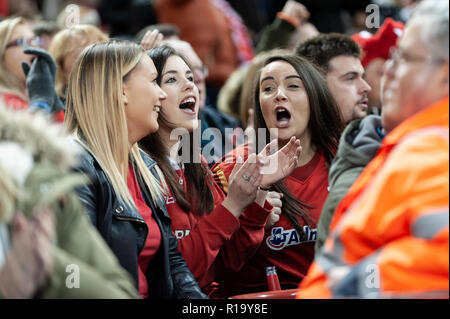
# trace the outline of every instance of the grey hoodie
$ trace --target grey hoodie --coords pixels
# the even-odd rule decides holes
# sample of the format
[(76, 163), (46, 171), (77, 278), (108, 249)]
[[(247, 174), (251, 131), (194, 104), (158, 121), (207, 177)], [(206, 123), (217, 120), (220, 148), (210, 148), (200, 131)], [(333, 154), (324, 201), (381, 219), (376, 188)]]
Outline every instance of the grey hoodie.
[(337, 154), (331, 166), (329, 175), (330, 191), (320, 216), (318, 227), (318, 237), (315, 246), (316, 252), (322, 247), (328, 235), (330, 225), (336, 208), (345, 195), (367, 165), (375, 156), (380, 146), (383, 137), (381, 133), (381, 116), (371, 115), (361, 120), (354, 120), (348, 125), (342, 134)]

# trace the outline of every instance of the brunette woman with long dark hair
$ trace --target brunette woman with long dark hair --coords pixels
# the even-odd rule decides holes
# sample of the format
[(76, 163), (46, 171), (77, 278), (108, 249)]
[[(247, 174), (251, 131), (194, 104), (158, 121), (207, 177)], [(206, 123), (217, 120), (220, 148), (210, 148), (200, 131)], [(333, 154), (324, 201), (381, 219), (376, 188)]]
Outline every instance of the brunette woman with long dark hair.
[[(328, 193), (328, 169), (337, 148), (342, 128), (342, 122), (335, 102), (321, 74), (305, 59), (289, 54), (277, 54), (266, 59), (264, 66), (255, 80), (254, 101), (255, 117), (254, 124), (255, 130), (262, 129), (267, 132), (265, 144), (270, 142), (269, 130), (275, 133), (274, 137), (280, 146), (285, 145), (293, 136), (300, 139), (302, 150), (297, 167), (287, 178), (272, 185), (270, 190), (281, 194), (282, 208), (278, 220), (267, 225), (264, 239), (258, 250), (239, 272), (231, 270), (218, 272), (216, 280), (222, 284), (221, 296), (255, 292), (267, 290), (265, 267), (276, 266), (282, 288), (295, 288), (302, 279), (314, 257), (314, 243), (316, 239), (316, 224)], [(237, 154), (248, 153), (248, 144), (229, 153), (224, 161), (212, 169), (216, 173), (221, 173), (228, 177), (235, 165)], [(259, 145), (261, 137), (256, 135), (256, 145)], [(224, 188), (228, 185), (225, 181)]]
[[(249, 257), (259, 246), (264, 235), (264, 225), (272, 207), (265, 204), (266, 192), (257, 188), (263, 183), (271, 183), (261, 173), (266, 159), (253, 153), (244, 164), (238, 166), (231, 174), (230, 183), (227, 189), (228, 195), (225, 195), (218, 181), (220, 177), (214, 176), (206, 163), (201, 156), (200, 141), (195, 141), (194, 132), (197, 127), (199, 104), (199, 94), (194, 82), (194, 76), (187, 60), (167, 45), (147, 51), (154, 62), (159, 75), (157, 82), (168, 96), (162, 103), (158, 131), (143, 138), (140, 142), (141, 147), (157, 162), (163, 173), (166, 185), (164, 184), (167, 210), (172, 220), (173, 232), (179, 240), (179, 249), (204, 292), (211, 292), (217, 258), (224, 259), (226, 264), (233, 269), (240, 269)], [(289, 172), (295, 167), (299, 153), (299, 143), (293, 139), (280, 154), (289, 159), (284, 169)], [(181, 141), (172, 137), (175, 129), (182, 129)]]

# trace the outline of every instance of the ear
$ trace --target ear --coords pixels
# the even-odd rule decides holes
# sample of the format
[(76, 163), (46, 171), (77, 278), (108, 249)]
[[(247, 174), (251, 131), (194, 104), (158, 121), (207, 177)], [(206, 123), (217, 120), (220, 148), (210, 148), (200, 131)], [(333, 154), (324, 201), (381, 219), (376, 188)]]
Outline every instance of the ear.
[(125, 106), (127, 106), (129, 102), (128, 98), (129, 92), (129, 88), (126, 83), (123, 83), (122, 90), (122, 99), (123, 101)]

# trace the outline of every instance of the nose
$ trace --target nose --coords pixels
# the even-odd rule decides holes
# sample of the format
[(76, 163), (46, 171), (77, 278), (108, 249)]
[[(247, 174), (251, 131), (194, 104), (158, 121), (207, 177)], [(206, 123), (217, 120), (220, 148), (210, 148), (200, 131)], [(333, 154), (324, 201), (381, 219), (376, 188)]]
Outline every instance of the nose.
[(371, 87), (364, 78), (361, 78), (360, 83), (361, 83), (360, 88), (360, 90), (362, 94), (366, 94), (370, 92), (372, 89)]
[(193, 90), (195, 84), (194, 82), (187, 79), (185, 81), (185, 85), (184, 89), (185, 91), (189, 91)]
[(161, 101), (165, 100), (168, 96), (166, 92), (160, 87), (158, 85), (159, 93), (159, 100)]
[(275, 97), (275, 100), (278, 101), (283, 101), (287, 100), (287, 96), (286, 96), (284, 91), (280, 86), (277, 91), (277, 93)]

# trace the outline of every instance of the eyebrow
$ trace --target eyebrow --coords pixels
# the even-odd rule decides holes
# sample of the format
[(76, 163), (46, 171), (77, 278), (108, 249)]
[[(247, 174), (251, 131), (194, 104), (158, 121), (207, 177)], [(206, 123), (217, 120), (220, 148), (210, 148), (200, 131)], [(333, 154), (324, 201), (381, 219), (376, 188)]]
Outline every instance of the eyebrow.
[(354, 71), (350, 71), (352, 72), (347, 72), (347, 73), (341, 76), (340, 77), (340, 78), (344, 78), (350, 76), (359, 76), (363, 77), (365, 75), (363, 74), (358, 73), (360, 72)]
[[(301, 81), (301, 77), (297, 75), (289, 75), (291, 76), (287, 76), (283, 79), (286, 80), (295, 78), (296, 79), (300, 79)], [(265, 77), (265, 78), (261, 80), (260, 84), (261, 86), (263, 82), (269, 80), (274, 80), (274, 77), (270, 76), (269, 76)]]
[[(162, 75), (164, 76), (168, 74), (178, 74), (179, 72), (175, 70), (170, 70), (166, 72)], [(187, 74), (191, 74), (194, 73), (190, 70), (187, 70), (186, 73)]]

